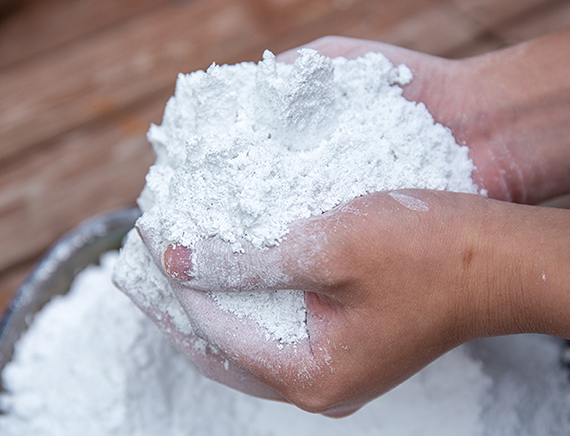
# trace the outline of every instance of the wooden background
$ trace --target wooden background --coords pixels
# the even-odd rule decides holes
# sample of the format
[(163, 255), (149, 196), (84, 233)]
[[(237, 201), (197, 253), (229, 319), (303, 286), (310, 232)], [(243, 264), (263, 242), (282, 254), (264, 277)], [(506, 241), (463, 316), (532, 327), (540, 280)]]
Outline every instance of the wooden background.
[[(59, 237), (87, 217), (121, 206), (133, 204), (144, 183), (144, 176), (154, 157), (144, 135), (151, 122), (160, 123), (163, 107), (173, 91), (177, 73), (207, 68), (212, 62), (227, 63), (259, 59), (264, 49), (280, 52), (328, 34), (334, 34), (378, 40), (437, 55), (455, 58), (475, 55), (529, 39), (570, 25), (570, 1), (564, 0), (130, 0), (10, 0), (16, 7), (0, 10), (0, 309), (4, 307), (37, 258)], [(0, 7), (10, 1), (0, 0)]]

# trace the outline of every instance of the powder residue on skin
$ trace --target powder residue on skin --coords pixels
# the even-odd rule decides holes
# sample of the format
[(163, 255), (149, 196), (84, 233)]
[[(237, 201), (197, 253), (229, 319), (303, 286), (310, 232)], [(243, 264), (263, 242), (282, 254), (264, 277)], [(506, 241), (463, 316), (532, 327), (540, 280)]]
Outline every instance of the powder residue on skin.
[(390, 192), (388, 195), (402, 205), (408, 209), (419, 212), (425, 212), (429, 211), (429, 206), (425, 202), (421, 200), (406, 194), (399, 192)]
[(0, 434), (7, 436), (33, 435), (52, 436), (100, 435), (111, 436), (168, 436), (261, 435), (284, 436), (346, 435), (523, 436), (570, 434), (570, 388), (567, 371), (560, 364), (562, 341), (538, 335), (518, 336), (481, 340), (453, 350), (392, 391), (372, 402), (350, 417), (338, 420), (304, 412), (291, 405), (254, 398), (204, 378), (168, 341), (156, 327), (130, 300), (115, 289), (109, 277), (117, 254), (107, 253), (99, 266), (91, 266), (79, 275), (67, 295), (54, 298), (35, 317), (28, 330), (16, 344), (14, 357), (2, 373), (3, 391), (0, 395)]
[[(402, 97), (402, 87), (412, 80), (411, 71), (403, 65), (395, 67), (381, 54), (372, 53), (354, 60), (327, 58), (305, 48), (292, 66), (275, 62), (273, 54), (266, 52), (260, 64), (213, 65), (207, 70), (179, 76), (174, 96), (168, 102), (161, 126), (151, 126), (148, 137), (156, 153), (156, 163), (150, 170), (139, 204), (144, 213), (139, 224), (163, 245), (180, 244), (192, 248), (198, 241), (215, 236), (231, 244), (235, 252), (240, 252), (244, 241), (259, 247), (270, 247), (286, 236), (290, 222), (320, 214), (354, 198), (373, 192), (406, 188), (424, 188), (477, 193), (471, 177), (473, 166), (466, 147), (458, 145), (448, 129), (436, 123), (423, 104), (409, 102)], [(274, 292), (218, 294), (213, 295), (221, 308), (252, 320), (264, 328), (267, 338), (290, 344), (307, 338), (304, 293), (293, 289)], [(117, 275), (136, 250), (145, 251), (140, 239), (124, 248)], [(138, 277), (148, 274), (152, 283), (153, 270), (132, 274)], [(152, 305), (156, 291), (148, 292), (148, 304)], [(164, 292), (159, 296), (159, 306), (166, 307)], [(192, 259), (191, 265), (200, 265), (200, 259)], [(424, 207), (414, 202), (411, 207)], [(129, 286), (127, 277), (122, 286)], [(128, 268), (138, 268), (131, 262)]]

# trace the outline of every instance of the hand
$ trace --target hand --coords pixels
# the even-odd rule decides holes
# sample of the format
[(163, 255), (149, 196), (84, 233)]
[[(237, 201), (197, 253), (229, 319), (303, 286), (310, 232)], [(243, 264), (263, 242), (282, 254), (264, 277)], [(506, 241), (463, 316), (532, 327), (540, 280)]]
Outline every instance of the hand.
[[(338, 37), (326, 37), (306, 45), (330, 57), (343, 56), (349, 58), (361, 56), (370, 51), (381, 52), (397, 65), (404, 63), (412, 70), (415, 79), (403, 89), (407, 99), (425, 104), (436, 121), (450, 128), (459, 143), (467, 145), (471, 151), (471, 157), (477, 168), (473, 176), (478, 186), (487, 190), (490, 198), (533, 204), (570, 192), (570, 178), (567, 173), (570, 166), (570, 87), (567, 79), (570, 74), (570, 58), (564, 55), (570, 51), (570, 28), (555, 34), (508, 49), (465, 60), (448, 60), (377, 42)], [(292, 62), (296, 55), (295, 49), (278, 56), (279, 61)]]
[[(138, 230), (196, 331), (196, 335), (215, 351), (204, 354), (197, 348), (193, 337), (163, 325), (175, 343), (209, 376), (252, 394), (291, 402), (304, 409), (337, 417), (351, 412), (390, 389), (451, 348), (471, 339), (500, 334), (535, 332), (570, 337), (570, 327), (566, 316), (570, 293), (565, 280), (570, 268), (567, 212), (507, 204), (472, 195), (412, 190), (361, 197), (322, 216), (290, 224), (292, 229), (280, 246), (261, 251), (245, 245), (244, 254), (234, 254), (228, 245), (213, 237), (197, 244), (192, 250), (179, 246), (161, 247), (145, 227)], [(395, 64), (407, 63), (416, 77), (403, 91), (406, 98), (424, 103), (438, 121), (451, 128), (458, 139), (468, 145), (477, 168), (474, 179), (493, 198), (532, 203), (570, 190), (567, 101), (561, 98), (556, 116), (541, 116), (541, 110), (552, 108), (552, 99), (541, 100), (555, 80), (521, 93), (519, 82), (513, 89), (504, 86), (505, 77), (512, 77), (521, 62), (515, 49), (463, 61), (445, 60), (378, 43), (328, 37), (311, 45), (326, 55), (354, 57), (374, 49), (384, 52)], [(221, 310), (211, 295), (220, 292), (255, 292), (267, 290), (299, 289), (306, 293), (308, 339), (291, 346), (267, 339), (262, 329), (252, 322)], [(526, 51), (539, 57), (544, 40), (528, 45)], [(154, 313), (155, 321), (165, 323), (162, 313)], [(153, 308), (142, 307), (153, 315)]]
[[(356, 199), (319, 217), (293, 223), (289, 234), (279, 246), (264, 250), (247, 247), (242, 255), (233, 253), (228, 244), (213, 238), (198, 243), (193, 251), (179, 246), (168, 246), (162, 255), (143, 227), (140, 232), (158, 263), (163, 263), (176, 297), (189, 317), (197, 335), (218, 349), (231, 365), (282, 398), (306, 410), (336, 416), (348, 414), (405, 380), (427, 364), (455, 346), (475, 338), (508, 333), (539, 332), (569, 336), (564, 302), (569, 300), (563, 273), (569, 269), (570, 257), (567, 248), (567, 212), (507, 204), (474, 195), (415, 190), (380, 193)], [(213, 299), (212, 292), (257, 292), (269, 289), (298, 289), (306, 292), (308, 339), (289, 345), (267, 339), (263, 330), (253, 322), (222, 310)], [(202, 360), (196, 365), (209, 369), (221, 364)], [(543, 234), (532, 229), (547, 225), (549, 230)]]

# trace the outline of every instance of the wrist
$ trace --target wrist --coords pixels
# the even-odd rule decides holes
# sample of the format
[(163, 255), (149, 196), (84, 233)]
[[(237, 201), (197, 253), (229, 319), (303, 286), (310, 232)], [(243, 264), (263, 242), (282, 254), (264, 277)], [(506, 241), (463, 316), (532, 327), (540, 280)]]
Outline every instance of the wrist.
[(468, 293), (470, 297), (466, 308), (470, 338), (525, 333), (539, 333), (570, 338), (570, 289), (567, 278), (570, 274), (570, 211), (517, 205), (487, 200), (476, 256), (480, 261), (472, 267)]
[(467, 94), (462, 103), (463, 108), (449, 124), (459, 141), (466, 143), (470, 147), (477, 170), (474, 175), (479, 185), (488, 190), (490, 197), (516, 202), (533, 204), (570, 191), (570, 180), (567, 176), (570, 162), (570, 60), (564, 54), (570, 50), (570, 29), (504, 50), (461, 61), (458, 74), (463, 90), (456, 89), (457, 95)]

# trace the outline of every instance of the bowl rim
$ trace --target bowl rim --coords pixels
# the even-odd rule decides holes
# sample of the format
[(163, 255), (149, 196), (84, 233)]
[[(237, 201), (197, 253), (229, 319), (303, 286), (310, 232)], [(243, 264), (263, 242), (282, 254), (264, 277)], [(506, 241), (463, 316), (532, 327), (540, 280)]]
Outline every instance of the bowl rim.
[[(127, 232), (132, 229), (141, 212), (137, 207), (124, 207), (99, 214), (85, 220), (55, 242), (41, 257), (35, 264), (13, 296), (0, 319), (0, 373), (12, 358), (15, 344), (31, 323), (34, 316), (52, 296), (66, 293), (76, 275), (90, 264), (98, 262), (99, 258), (104, 252), (120, 248)], [(3, 385), (0, 378), (0, 391)]]

